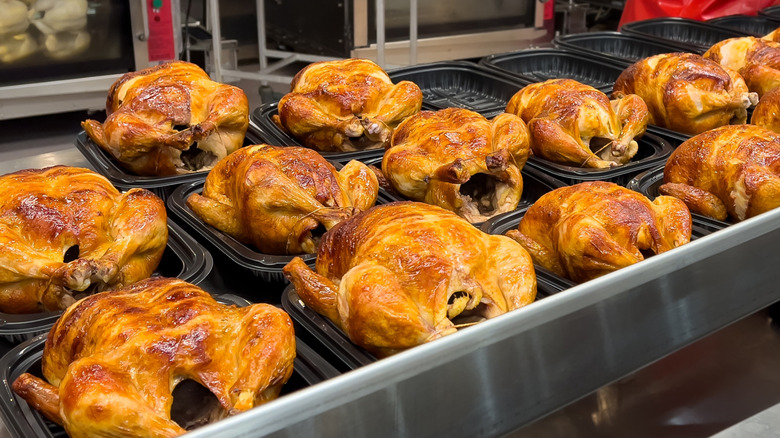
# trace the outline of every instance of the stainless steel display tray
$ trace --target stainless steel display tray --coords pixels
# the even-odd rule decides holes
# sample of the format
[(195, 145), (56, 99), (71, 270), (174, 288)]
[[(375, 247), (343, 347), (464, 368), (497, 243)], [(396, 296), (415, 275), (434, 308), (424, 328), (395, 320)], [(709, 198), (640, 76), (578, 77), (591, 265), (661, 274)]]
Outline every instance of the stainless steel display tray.
[(326, 436), (355, 437), (440, 436), (455, 437), (498, 436), (512, 431), (780, 299), (776, 270), (780, 263), (780, 208), (717, 232), (679, 248), (579, 286), (464, 331), (377, 362), (303, 390), (272, 403), (190, 433), (189, 438)]

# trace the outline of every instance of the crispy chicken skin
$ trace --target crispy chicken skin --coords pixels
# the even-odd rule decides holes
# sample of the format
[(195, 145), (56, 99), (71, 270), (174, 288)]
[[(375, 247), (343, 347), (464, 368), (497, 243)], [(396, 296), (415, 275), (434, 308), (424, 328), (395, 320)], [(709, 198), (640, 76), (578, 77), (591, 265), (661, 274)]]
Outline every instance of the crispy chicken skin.
[(187, 378), (201, 384), (216, 396), (218, 404), (209, 415), (210, 421), (241, 412), (274, 399), (291, 375), (295, 356), (295, 337), (289, 315), (268, 304), (256, 304), (243, 308), (223, 305), (198, 287), (177, 279), (154, 278), (139, 282), (119, 291), (90, 296), (67, 309), (49, 333), (42, 358), (43, 379), (25, 373), (14, 381), (13, 390), (49, 419), (63, 426), (71, 438), (92, 437), (176, 437), (187, 431), (170, 418), (174, 387)]
[(535, 263), (559, 275), (577, 282), (587, 281), (643, 260), (643, 250), (659, 254), (689, 242), (691, 235), (691, 215), (685, 204), (676, 198), (661, 195), (651, 202), (641, 194), (612, 183), (598, 181), (582, 183), (557, 189), (544, 195), (529, 209), (520, 222), (518, 229), (509, 231), (507, 235), (518, 242), (529, 251)]
[(491, 318), (531, 303), (536, 296), (536, 278), (530, 256), (519, 244), (503, 236), (487, 235), (453, 213), (435, 206), (414, 202), (399, 202), (375, 207), (342, 222), (325, 234), (318, 252), (315, 273), (297, 256), (283, 270), (306, 305), (328, 318), (343, 330), (353, 342), (379, 357), (383, 357), (455, 332), (457, 328), (451, 319), (460, 316)]
[(644, 134), (648, 119), (648, 110), (643, 100), (636, 95), (628, 94), (618, 99), (610, 101), (605, 94), (594, 88), (570, 79), (554, 79), (526, 86), (515, 94), (508, 103), (506, 111), (519, 116), (528, 124), (531, 138), (531, 146), (534, 155), (555, 162), (578, 167), (605, 168), (625, 164), (637, 153), (638, 145), (634, 139)]
[(240, 88), (211, 81), (207, 74), (197, 65), (182, 61), (174, 61), (123, 75), (109, 90), (106, 107), (107, 120), (102, 124), (94, 120), (82, 121), (82, 126), (93, 141), (120, 162), (122, 166), (138, 175), (153, 176), (165, 176), (209, 169), (221, 159), (242, 146), (249, 121), (247, 97)]
[(622, 72), (614, 86), (613, 96), (637, 94), (644, 100), (650, 113), (649, 123), (687, 134), (697, 134), (723, 125), (745, 123), (747, 116), (747, 109), (758, 101), (756, 93), (749, 92), (744, 80), (737, 72), (701, 56), (688, 53), (667, 53), (646, 58), (635, 63)]
[(700, 134), (686, 141), (675, 150), (667, 162), (664, 171), (664, 183), (659, 189), (661, 193), (680, 198), (687, 204), (691, 211), (723, 220), (728, 216), (735, 220), (743, 220), (780, 206), (780, 134), (761, 127), (750, 125), (737, 125), (723, 127)]
[(320, 224), (327, 229), (356, 213), (374, 206), (378, 193), (378, 183), (375, 174), (364, 164), (353, 160), (338, 171), (315, 151), (306, 148), (257, 145), (242, 148), (217, 164), (207, 177), (202, 194), (192, 194), (187, 200), (187, 205), (208, 224), (268, 254), (298, 254), (315, 252), (317, 236), (311, 234)]
[(58, 166), (39, 170), (34, 168), (0, 176), (0, 302), (0, 311), (8, 313), (25, 313), (63, 309), (75, 301), (74, 296), (122, 286), (149, 277), (158, 265), (167, 244), (168, 230), (164, 203), (149, 191), (135, 188), (122, 195), (103, 177), (87, 169)]
[(438, 111), (423, 111), (404, 120), (393, 133), (391, 146), (385, 153), (382, 164), (383, 173), (394, 189), (410, 199), (429, 203), (455, 212), (471, 222), (481, 222), (493, 216), (515, 209), (521, 197), (523, 186), (521, 171), (529, 155), (528, 129), (523, 121), (515, 115), (503, 113), (497, 116), (491, 121), (476, 113), (465, 109), (450, 108)]
[(780, 27), (779, 27), (763, 37), (761, 38), (769, 41), (780, 42)]
[(420, 110), (423, 97), (420, 88), (412, 82), (402, 81), (394, 85), (385, 71), (370, 60), (360, 59), (348, 59), (313, 63), (298, 72), (291, 83), (291, 92), (282, 97), (278, 104), (278, 115), (273, 118), (280, 128), (290, 133), (308, 147), (321, 151), (350, 151), (383, 147), (389, 141), (392, 130), (400, 121)]
[(742, 76), (750, 91), (755, 92), (761, 97), (771, 90), (780, 86), (780, 43), (752, 37), (744, 37), (740, 38), (733, 38), (722, 41), (712, 46), (703, 56), (737, 72)]
[(759, 126), (766, 128), (780, 134), (780, 87), (775, 89), (770, 91), (762, 96), (759, 102), (754, 109), (750, 123)]

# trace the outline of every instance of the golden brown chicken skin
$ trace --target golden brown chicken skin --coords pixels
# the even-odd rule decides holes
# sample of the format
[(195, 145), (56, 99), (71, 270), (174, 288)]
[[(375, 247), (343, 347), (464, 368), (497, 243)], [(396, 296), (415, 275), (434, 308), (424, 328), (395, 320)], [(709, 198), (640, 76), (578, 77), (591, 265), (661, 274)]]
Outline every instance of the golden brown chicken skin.
[(116, 288), (149, 277), (159, 263), (167, 243), (168, 232), (166, 211), (162, 201), (148, 190), (133, 189), (122, 195), (103, 177), (87, 169), (57, 166), (44, 169), (31, 169), (0, 176), (0, 296), (0, 311), (8, 313), (25, 313), (63, 309), (74, 302), (78, 296), (97, 291)]
[(779, 87), (763, 95), (753, 111), (750, 123), (754, 125), (760, 126), (780, 134), (780, 87)]
[(780, 42), (780, 27), (773, 31), (763, 37), (762, 38), (762, 39), (775, 42)]
[(290, 133), (304, 145), (320, 151), (350, 151), (383, 147), (389, 140), (393, 128), (405, 118), (419, 111), (422, 104), (422, 92), (416, 84), (408, 81), (402, 81), (394, 85), (385, 71), (368, 59), (347, 59), (313, 63), (298, 72), (291, 83), (291, 92), (282, 97), (278, 104), (278, 115), (273, 119), (282, 129)]
[(240, 88), (212, 81), (199, 66), (183, 61), (174, 61), (123, 75), (109, 90), (106, 107), (107, 120), (102, 124), (94, 120), (83, 121), (82, 126), (93, 141), (117, 160), (121, 165), (137, 175), (154, 176), (166, 176), (210, 169), (218, 161), (242, 146), (249, 121), (247, 97)]
[(664, 169), (664, 184), (658, 188), (661, 193), (680, 198), (687, 204), (691, 211), (723, 220), (728, 216), (737, 221), (752, 217), (780, 206), (780, 134), (761, 127), (750, 125), (736, 125), (718, 128), (696, 136), (683, 143), (671, 155)]
[(526, 213), (520, 222), (517, 230), (511, 230), (507, 234), (529, 251), (535, 263), (563, 277), (579, 282), (590, 280), (638, 262), (644, 260), (643, 251), (659, 254), (689, 242), (691, 235), (691, 215), (685, 204), (676, 198), (661, 195), (651, 202), (641, 194), (612, 183), (598, 181), (582, 183), (557, 189), (542, 196)]
[(177, 279), (155, 278), (136, 283), (120, 291), (97, 294), (84, 299), (65, 311), (48, 335), (42, 358), (43, 379), (25, 373), (14, 381), (13, 390), (49, 419), (63, 426), (71, 438), (104, 437), (174, 437), (186, 433), (185, 429), (171, 419), (172, 391), (180, 382), (190, 379), (207, 388), (219, 400), (208, 419), (213, 420), (245, 411), (274, 399), (292, 374), (296, 348), (292, 322), (287, 314), (271, 305), (255, 304), (244, 308), (222, 305), (202, 289)]
[(257, 145), (242, 148), (217, 164), (207, 177), (202, 194), (192, 194), (187, 200), (187, 205), (208, 224), (268, 254), (290, 254), (315, 253), (318, 236), (311, 233), (321, 225), (327, 229), (356, 213), (374, 206), (378, 193), (378, 182), (374, 173), (364, 164), (353, 160), (338, 171), (315, 151), (306, 148)]
[(712, 46), (703, 56), (737, 72), (742, 76), (750, 91), (758, 93), (759, 98), (780, 85), (780, 43), (752, 37), (743, 37), (741, 38), (733, 38), (722, 41)]
[(747, 116), (747, 109), (758, 101), (757, 94), (749, 91), (744, 80), (737, 72), (701, 56), (688, 53), (667, 53), (646, 58), (635, 63), (622, 72), (615, 83), (613, 96), (637, 94), (644, 100), (650, 113), (649, 123), (687, 134), (697, 134), (722, 125), (745, 123)]
[(481, 222), (495, 215), (515, 209), (521, 197), (523, 186), (521, 171), (529, 155), (528, 129), (521, 119), (511, 114), (500, 114), (491, 121), (476, 113), (465, 109), (449, 108), (438, 111), (422, 111), (402, 122), (393, 133), (391, 146), (385, 153), (382, 164), (383, 173), (394, 189), (410, 199), (429, 203), (455, 212), (471, 222)]
[(536, 278), (530, 256), (522, 247), (504, 236), (487, 235), (453, 213), (435, 206), (414, 202), (403, 202), (378, 206), (342, 222), (325, 234), (318, 252), (315, 273), (299, 258), (295, 258), (283, 270), (306, 305), (328, 318), (343, 330), (354, 343), (381, 357), (454, 333), (458, 329), (453, 321), (456, 317), (491, 318), (532, 303), (536, 293)]
[(629, 94), (617, 99), (610, 101), (605, 94), (594, 88), (570, 79), (554, 79), (526, 86), (515, 94), (508, 103), (506, 111), (519, 116), (528, 124), (531, 138), (531, 146), (534, 155), (554, 162), (578, 167), (607, 168), (627, 163), (638, 152), (638, 144), (634, 139), (644, 134), (648, 119), (648, 110), (643, 100), (637, 96)]

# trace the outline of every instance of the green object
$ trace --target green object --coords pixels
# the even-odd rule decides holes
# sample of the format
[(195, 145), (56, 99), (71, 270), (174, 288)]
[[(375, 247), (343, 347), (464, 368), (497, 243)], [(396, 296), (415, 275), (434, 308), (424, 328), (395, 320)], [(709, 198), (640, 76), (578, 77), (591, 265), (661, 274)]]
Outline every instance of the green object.
[(160, 9), (163, 5), (163, 0), (153, 0), (152, 3), (152, 7), (155, 9)]

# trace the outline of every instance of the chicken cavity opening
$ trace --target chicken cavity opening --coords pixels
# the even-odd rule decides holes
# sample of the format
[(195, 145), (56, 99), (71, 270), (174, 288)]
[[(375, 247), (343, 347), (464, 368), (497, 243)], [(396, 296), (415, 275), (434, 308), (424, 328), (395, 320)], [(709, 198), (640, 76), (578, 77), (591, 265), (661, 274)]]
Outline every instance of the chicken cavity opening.
[(614, 157), (612, 156), (611, 152), (613, 141), (612, 139), (601, 137), (593, 137), (590, 141), (589, 146), (591, 151), (596, 155), (603, 160), (608, 161), (613, 161)]
[(188, 149), (181, 152), (180, 159), (184, 169), (191, 171), (197, 171), (206, 168), (210, 168), (214, 166), (218, 160), (218, 157), (210, 151), (200, 149), (197, 144), (193, 144)]
[(79, 250), (79, 245), (73, 245), (66, 250), (63, 256), (63, 263), (68, 263), (79, 258), (80, 248)]
[(483, 174), (475, 174), (465, 183), (461, 185), (459, 191), (461, 195), (462, 202), (461, 213), (466, 219), (473, 223), (484, 221), (502, 212), (497, 197), (497, 193), (503, 183), (491, 175)]
[(316, 247), (318, 247), (323, 235), (327, 232), (327, 228), (320, 222), (315, 229), (310, 230), (306, 237), (311, 238), (314, 242)]
[(474, 325), (487, 319), (482, 314), (484, 304), (480, 302), (475, 302), (475, 297), (464, 291), (456, 291), (448, 299), (447, 313), (448, 317), (455, 327), (459, 329)]
[(181, 427), (187, 430), (192, 430), (201, 426), (215, 422), (227, 416), (228, 413), (223, 409), (215, 395), (202, 385), (193, 380), (188, 379), (179, 383), (172, 392), (173, 400), (170, 413), (171, 419)]

